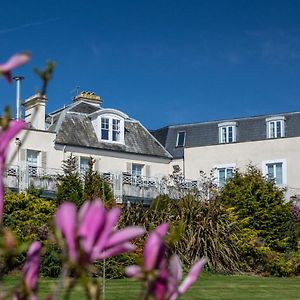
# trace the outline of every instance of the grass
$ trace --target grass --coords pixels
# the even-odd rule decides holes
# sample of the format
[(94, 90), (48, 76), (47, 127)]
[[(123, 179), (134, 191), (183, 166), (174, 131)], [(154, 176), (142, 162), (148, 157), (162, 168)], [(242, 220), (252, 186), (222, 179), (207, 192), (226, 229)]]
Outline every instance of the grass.
[[(286, 299), (299, 299), (300, 277), (288, 278), (261, 277), (257, 276), (239, 275), (225, 276), (205, 273), (194, 286), (190, 289), (188, 293), (180, 299), (185, 300), (189, 300), (199, 299), (203, 300), (220, 299), (228, 300), (247, 299)], [(106, 284), (105, 300), (125, 300), (138, 299), (140, 285), (136, 282), (126, 279), (108, 280)], [(43, 299), (51, 290), (56, 280), (43, 278), (40, 282), (40, 299)], [(80, 300), (84, 299), (84, 292), (78, 287), (71, 297), (72, 300)], [(7, 286), (12, 286), (17, 282), (17, 277), (13, 276), (6, 279)]]

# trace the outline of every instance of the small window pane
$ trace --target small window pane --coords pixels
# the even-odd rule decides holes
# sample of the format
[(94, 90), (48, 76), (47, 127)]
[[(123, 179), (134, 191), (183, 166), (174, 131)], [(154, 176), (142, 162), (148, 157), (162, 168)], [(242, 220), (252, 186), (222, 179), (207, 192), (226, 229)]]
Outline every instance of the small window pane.
[(90, 158), (86, 157), (80, 157), (80, 172), (81, 174), (85, 174), (87, 169), (88, 169), (89, 165)]
[(143, 165), (139, 164), (132, 164), (132, 175), (135, 176), (142, 176), (142, 173)]
[(101, 139), (106, 140), (110, 139), (109, 138), (109, 119), (107, 118), (101, 118)]
[(185, 132), (178, 132), (177, 137), (177, 146), (179, 147), (183, 147), (185, 144)]
[(233, 176), (233, 168), (228, 168), (227, 171), (227, 180), (232, 178)]
[(276, 167), (276, 180), (275, 180), (277, 185), (282, 185), (283, 183), (282, 168), (282, 163), (279, 163), (275, 165)]
[(229, 127), (228, 128), (228, 141), (229, 143), (233, 142), (233, 127), (231, 126)]
[(226, 127), (223, 127), (222, 130), (222, 140), (221, 138), (222, 143), (226, 143)]
[(282, 137), (281, 132), (281, 121), (277, 121), (276, 124), (276, 129), (277, 131), (276, 134), (277, 132), (276, 137)]
[(112, 125), (113, 123), (112, 139), (114, 141), (119, 141), (120, 139), (120, 120), (115, 119), (111, 120), (113, 121)]
[(219, 170), (218, 168), (219, 186), (223, 187), (225, 185), (226, 177), (226, 169), (224, 168), (220, 168)]

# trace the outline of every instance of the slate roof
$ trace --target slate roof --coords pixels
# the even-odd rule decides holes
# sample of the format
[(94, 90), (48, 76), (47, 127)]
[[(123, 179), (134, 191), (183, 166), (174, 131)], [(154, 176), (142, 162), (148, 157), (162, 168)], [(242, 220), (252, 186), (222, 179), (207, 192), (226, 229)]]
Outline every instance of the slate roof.
[(114, 151), (145, 155), (153, 156), (162, 158), (171, 159), (172, 157), (157, 140), (151, 135), (149, 131), (142, 126), (138, 121), (131, 119), (125, 119), (124, 127), (125, 131), (124, 136), (125, 140), (125, 144), (112, 143), (99, 141), (89, 116), (88, 115), (102, 109), (91, 104), (82, 102), (79, 106), (74, 104), (64, 110), (57, 113), (53, 116), (53, 124), (47, 129), (56, 131), (56, 143), (60, 144), (85, 147), (97, 149)]
[(174, 125), (167, 126), (151, 132), (174, 158), (183, 158), (183, 147), (176, 147), (177, 135), (178, 131), (185, 131), (186, 133), (185, 147), (196, 147), (214, 145), (219, 144), (219, 135), (218, 124), (225, 122), (236, 122), (237, 128), (237, 142), (246, 142), (263, 140), (267, 138), (266, 118), (277, 116), (285, 116), (285, 137), (295, 137), (300, 136), (300, 112), (292, 112), (290, 113), (282, 113), (274, 115), (267, 115), (235, 119), (188, 124)]

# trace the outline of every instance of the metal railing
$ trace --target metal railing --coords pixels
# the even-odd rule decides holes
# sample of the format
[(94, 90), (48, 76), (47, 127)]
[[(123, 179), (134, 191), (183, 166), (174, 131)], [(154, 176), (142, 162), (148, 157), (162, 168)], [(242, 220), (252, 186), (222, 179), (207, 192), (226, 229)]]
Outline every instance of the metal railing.
[[(101, 177), (109, 183), (111, 187), (117, 202), (127, 202), (123, 199), (140, 199), (152, 199), (161, 194), (168, 194), (172, 197), (176, 198), (183, 194), (188, 193), (192, 190), (199, 190), (201, 187), (199, 182), (194, 180), (185, 180), (181, 178), (181, 180), (176, 182), (176, 181), (165, 178), (159, 178), (133, 175), (129, 173), (123, 173), (115, 174), (107, 172), (105, 173), (100, 173)], [(19, 191), (25, 191), (31, 186), (37, 189), (41, 189), (53, 193), (56, 191), (57, 179), (58, 175), (62, 174), (62, 170), (58, 169), (50, 168), (45, 169), (40, 167), (29, 165), (24, 163), (19, 166), (12, 165), (7, 167), (4, 173), (4, 182), (5, 186), (11, 189)]]

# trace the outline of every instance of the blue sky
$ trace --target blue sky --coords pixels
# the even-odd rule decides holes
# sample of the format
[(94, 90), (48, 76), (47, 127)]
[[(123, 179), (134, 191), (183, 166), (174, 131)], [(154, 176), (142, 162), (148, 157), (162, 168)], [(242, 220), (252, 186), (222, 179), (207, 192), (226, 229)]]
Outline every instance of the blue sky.
[[(103, 106), (119, 109), (139, 120), (148, 128), (155, 129), (166, 125), (300, 110), (300, 1), (254, 1), (223, 1), (163, 0), (139, 1), (135, 0), (85, 1), (24, 1), (1, 2), (0, 35), (1, 42), (0, 57), (3, 62), (13, 53), (24, 50), (32, 51), (32, 61), (14, 74), (26, 76), (22, 92), (23, 98), (30, 96), (41, 86), (33, 71), (33, 67), (42, 67), (49, 58), (57, 61), (57, 68), (48, 90), (47, 112), (71, 102), (77, 86), (82, 90), (94, 91), (104, 99)], [(8, 85), (2, 80), (0, 84), (0, 110), (6, 104), (15, 105), (15, 85)]]

